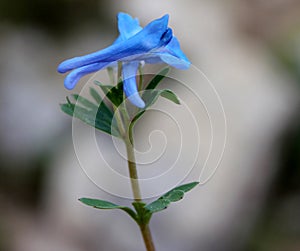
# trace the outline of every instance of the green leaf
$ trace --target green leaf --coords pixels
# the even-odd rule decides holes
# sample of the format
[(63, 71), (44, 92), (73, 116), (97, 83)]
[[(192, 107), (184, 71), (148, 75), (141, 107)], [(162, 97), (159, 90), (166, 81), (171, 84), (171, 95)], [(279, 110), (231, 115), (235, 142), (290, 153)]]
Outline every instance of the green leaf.
[(167, 208), (170, 203), (172, 202), (176, 202), (180, 200), (184, 197), (184, 193), (188, 192), (189, 191), (199, 184), (199, 182), (193, 182), (191, 183), (185, 184), (174, 188), (162, 196), (158, 199), (147, 205), (145, 207), (149, 212), (153, 213), (161, 211)]
[(182, 199), (184, 195), (184, 191), (180, 190), (173, 190), (169, 192), (162, 197), (162, 199), (166, 199), (170, 201), (170, 202), (174, 202), (178, 201)]
[(78, 95), (79, 94), (72, 94), (71, 96), (80, 104), (84, 106), (89, 109), (94, 110), (98, 108), (97, 105), (96, 105), (87, 99), (83, 97)]
[(109, 100), (117, 107), (124, 101), (123, 87), (123, 83), (121, 80), (116, 86), (106, 85), (105, 85), (97, 81), (93, 82), (98, 85)]
[[(180, 104), (180, 102), (177, 97), (172, 91), (165, 89), (163, 90), (149, 90), (143, 93), (142, 97), (145, 103), (145, 107), (143, 109), (139, 109), (136, 114), (131, 121), (129, 127), (129, 131), (132, 132), (132, 130), (137, 121), (140, 119), (147, 109), (153, 105), (157, 100), (159, 96), (160, 96), (164, 97), (173, 102), (177, 104)], [(130, 141), (133, 142), (132, 136), (130, 133)]]
[(106, 85), (96, 80), (95, 79), (94, 84), (100, 87), (105, 95), (106, 95), (107, 92), (112, 88), (114, 87), (111, 85)]
[(100, 209), (117, 209), (121, 207), (121, 206), (115, 204), (111, 202), (102, 200), (86, 198), (82, 198), (78, 200), (86, 205), (94, 207)]
[(104, 210), (113, 209), (119, 209), (124, 211), (130, 215), (136, 222), (137, 218), (137, 214), (131, 209), (129, 207), (117, 205), (111, 202), (102, 200), (87, 198), (82, 198), (78, 200), (88, 206), (90, 206), (99, 209), (106, 209)]
[[(157, 73), (155, 77), (150, 81), (145, 90), (154, 90), (162, 80), (166, 77), (170, 70), (170, 69), (171, 68), (167, 67), (163, 69), (158, 73)], [(180, 104), (180, 102), (176, 95), (171, 91), (169, 90), (163, 90), (159, 95), (177, 104)], [(154, 101), (150, 104), (152, 105), (157, 99), (158, 98), (152, 100)]]
[[(78, 102), (72, 103), (68, 97), (67, 99), (67, 103), (61, 105), (61, 110), (69, 115), (77, 118), (89, 125), (97, 129), (114, 136), (121, 137), (118, 129), (113, 122), (113, 114), (111, 110), (107, 107), (105, 103), (101, 100), (101, 102), (97, 105), (85, 98), (76, 94), (71, 96)], [(100, 95), (96, 98), (101, 98)]]
[(119, 131), (119, 130), (115, 123), (113, 123), (113, 118), (114, 116), (110, 109), (106, 106), (106, 104), (102, 101), (98, 109), (96, 117), (95, 126), (96, 128), (105, 132), (112, 135), (120, 138), (121, 137)]
[(147, 109), (153, 105), (157, 100), (159, 97), (160, 96), (164, 97), (173, 102), (177, 104), (181, 104), (180, 103), (177, 97), (171, 90), (164, 89), (162, 90), (150, 90), (143, 93), (142, 97), (145, 103), (145, 108), (141, 109), (140, 111), (146, 110)]
[(174, 190), (180, 190), (186, 193), (187, 192), (188, 192), (198, 185), (200, 183), (198, 182), (192, 182), (190, 183), (186, 183), (188, 184), (181, 185), (177, 187), (176, 187), (170, 191), (168, 192), (172, 192)]
[(67, 114), (71, 116), (73, 116), (74, 108), (74, 104), (72, 104), (68, 102), (69, 103), (64, 104), (60, 104), (61, 110)]
[(162, 90), (160, 94), (160, 96), (161, 96), (175, 103), (176, 104), (180, 104), (180, 102), (177, 96), (170, 90), (164, 89), (166, 90)]
[(144, 207), (152, 213), (158, 212), (163, 210), (166, 209), (171, 202), (170, 200), (166, 199), (159, 199), (155, 201), (147, 205), (148, 206)]
[(97, 104), (101, 103), (102, 102), (102, 98), (101, 97), (98, 93), (94, 88), (90, 87), (90, 93), (92, 97), (93, 97)]
[(167, 67), (165, 68), (158, 73), (156, 75), (149, 83), (146, 88), (146, 90), (155, 89), (160, 82), (165, 78), (168, 73), (170, 69), (171, 68)]

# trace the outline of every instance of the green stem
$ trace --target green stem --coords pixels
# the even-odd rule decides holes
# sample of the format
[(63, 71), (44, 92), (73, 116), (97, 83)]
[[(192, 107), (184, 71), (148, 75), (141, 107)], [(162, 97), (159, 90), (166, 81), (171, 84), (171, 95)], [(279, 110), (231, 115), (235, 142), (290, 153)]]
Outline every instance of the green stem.
[[(132, 189), (134, 198), (135, 201), (140, 202), (142, 201), (141, 194), (138, 181), (138, 177), (135, 158), (133, 142), (130, 141), (128, 137), (125, 141), (127, 153), (128, 163), (129, 172), (130, 176), (131, 184)], [(155, 251), (154, 243), (153, 242), (151, 232), (149, 226), (149, 224), (140, 224), (139, 226), (145, 245), (147, 251)]]
[[(133, 192), (134, 200), (141, 203), (142, 199), (140, 189), (138, 181), (138, 175), (136, 165), (134, 150), (133, 140), (130, 140), (129, 134), (130, 136), (132, 133), (131, 128), (127, 127), (128, 128), (127, 135), (128, 135), (125, 141), (127, 153), (128, 163), (129, 172), (130, 176), (132, 190)], [(139, 226), (145, 245), (147, 251), (155, 251), (154, 243), (153, 242), (151, 232), (149, 226), (149, 224), (142, 224), (142, 222)]]
[(140, 226), (140, 228), (143, 238), (146, 248), (147, 251), (155, 251), (155, 247), (153, 241), (152, 242), (152, 237), (150, 229), (148, 224), (146, 225), (144, 225)]
[[(119, 129), (121, 132), (124, 142), (126, 146), (129, 174), (134, 200), (137, 202), (141, 202), (142, 198), (138, 180), (138, 174), (137, 170), (134, 150), (134, 146), (132, 134), (132, 128), (128, 125), (130, 125), (130, 118), (126, 108), (125, 103), (121, 105), (125, 106), (120, 109), (114, 108), (116, 113), (116, 118), (118, 125)], [(143, 224), (139, 224), (140, 229), (145, 245), (147, 251), (156, 251), (154, 246), (150, 229), (148, 224)], [(118, 66), (118, 81), (120, 81), (122, 68), (122, 65), (119, 61)]]
[(125, 140), (125, 142), (127, 153), (127, 159), (129, 171), (129, 175), (130, 177), (132, 190), (135, 202), (136, 201), (141, 201), (141, 194), (139, 185), (138, 180), (138, 175), (136, 165), (134, 150), (133, 143), (131, 142), (130, 141), (128, 136)]
[(124, 124), (120, 111), (120, 109), (119, 109), (113, 105), (114, 113), (115, 113), (115, 117), (117, 124), (118, 128), (122, 138), (125, 139), (126, 137), (126, 130), (124, 126)]

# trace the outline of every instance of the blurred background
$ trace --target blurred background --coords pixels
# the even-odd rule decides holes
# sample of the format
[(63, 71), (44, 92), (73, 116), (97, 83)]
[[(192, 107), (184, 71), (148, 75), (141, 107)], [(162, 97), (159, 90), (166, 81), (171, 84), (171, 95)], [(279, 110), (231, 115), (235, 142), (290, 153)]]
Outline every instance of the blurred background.
[[(64, 59), (98, 50), (110, 44), (117, 37), (116, 14), (122, 11), (139, 18), (143, 25), (166, 13), (170, 13), (170, 25), (180, 39), (183, 50), (193, 64), (205, 72), (214, 85), (220, 95), (225, 109), (228, 126), (227, 145), (220, 167), (212, 180), (186, 196), (184, 201), (154, 216), (151, 226), (158, 250), (221, 251), (295, 251), (300, 249), (300, 122), (299, 118), (300, 98), (300, 2), (296, 0), (239, 0), (218, 1), (214, 0), (162, 1), (54, 0), (0, 0), (0, 143), (0, 251), (44, 251), (145, 250), (137, 228), (130, 218), (117, 211), (102, 212), (85, 207), (76, 200), (82, 196), (96, 197), (129, 204), (128, 200), (109, 195), (95, 186), (81, 170), (72, 145), (71, 119), (60, 111), (59, 105), (70, 93), (63, 88), (63, 77), (56, 72), (57, 65)], [(107, 135), (101, 135), (103, 142), (107, 141)], [(80, 83), (74, 92), (80, 91)]]

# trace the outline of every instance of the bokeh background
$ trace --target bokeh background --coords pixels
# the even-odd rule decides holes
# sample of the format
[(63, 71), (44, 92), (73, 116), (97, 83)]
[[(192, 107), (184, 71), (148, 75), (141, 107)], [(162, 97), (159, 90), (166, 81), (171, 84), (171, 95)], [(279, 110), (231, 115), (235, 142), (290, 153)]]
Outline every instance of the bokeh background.
[[(117, 211), (102, 212), (85, 207), (76, 200), (83, 195), (130, 204), (129, 200), (112, 196), (97, 188), (81, 170), (72, 146), (71, 119), (60, 111), (59, 105), (69, 93), (63, 86), (63, 76), (56, 72), (57, 64), (66, 58), (95, 51), (110, 44), (117, 36), (116, 15), (120, 10), (138, 17), (144, 24), (166, 13), (170, 13), (170, 25), (180, 39), (183, 49), (193, 64), (205, 72), (221, 96), (228, 124), (228, 138), (224, 157), (216, 174), (212, 180), (189, 194), (184, 201), (155, 216), (151, 226), (158, 250), (213, 251), (282, 251), (300, 251), (300, 122), (299, 118), (300, 98), (300, 2), (296, 0), (234, 0), (222, 1), (212, 0), (166, 1), (50, 0), (1, 0), (0, 5), (0, 169), (0, 251), (35, 251), (144, 250), (143, 244), (137, 228), (130, 218)], [(156, 125), (149, 120), (149, 127)], [(103, 142), (108, 141), (103, 134)], [(81, 90), (79, 85), (74, 92)]]

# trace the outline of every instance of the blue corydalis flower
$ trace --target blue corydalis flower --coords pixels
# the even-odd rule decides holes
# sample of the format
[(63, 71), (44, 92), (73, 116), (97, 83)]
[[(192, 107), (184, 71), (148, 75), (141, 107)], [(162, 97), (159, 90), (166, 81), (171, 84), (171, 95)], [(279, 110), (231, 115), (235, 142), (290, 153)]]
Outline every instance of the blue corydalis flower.
[(139, 96), (135, 77), (139, 66), (139, 63), (143, 61), (151, 64), (166, 63), (179, 69), (186, 69), (190, 67), (190, 62), (181, 50), (177, 38), (173, 36), (172, 31), (168, 26), (168, 14), (151, 22), (143, 28), (139, 24), (138, 19), (133, 19), (130, 15), (123, 13), (118, 13), (118, 27), (120, 35), (111, 46), (96, 52), (83, 56), (73, 58), (63, 61), (58, 67), (58, 72), (63, 73), (71, 71), (67, 76), (64, 83), (65, 87), (70, 90), (74, 88), (80, 78), (86, 75), (100, 70), (110, 66), (116, 66), (118, 61), (122, 61), (122, 72), (124, 84), (124, 93), (131, 103), (142, 109), (145, 105), (144, 101)]

